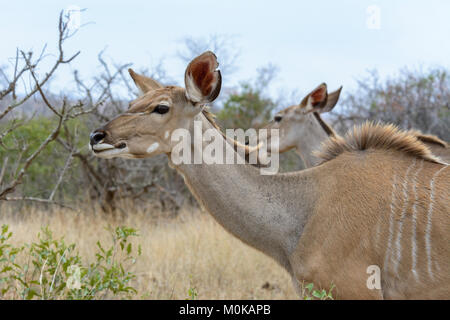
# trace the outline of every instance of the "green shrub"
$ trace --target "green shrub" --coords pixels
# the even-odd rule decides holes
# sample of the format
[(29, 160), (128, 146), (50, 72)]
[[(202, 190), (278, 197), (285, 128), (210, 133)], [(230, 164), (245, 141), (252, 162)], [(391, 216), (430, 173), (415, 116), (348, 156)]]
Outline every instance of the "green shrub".
[(218, 119), (224, 128), (241, 128), (245, 130), (252, 127), (255, 119), (259, 120), (260, 124), (264, 124), (271, 119), (271, 111), (275, 108), (276, 104), (269, 98), (264, 97), (260, 89), (253, 86), (247, 83), (243, 83), (240, 88), (239, 92), (230, 94), (217, 116)]
[[(141, 255), (141, 248), (134, 249), (129, 237), (137, 236), (137, 231), (131, 228), (119, 227), (109, 230), (112, 237), (112, 245), (107, 249), (99, 242), (97, 242), (96, 261), (87, 265), (76, 251), (76, 244), (66, 244), (63, 238), (59, 239), (54, 239), (51, 232), (48, 228), (42, 228), (42, 232), (38, 234), (38, 241), (18, 247), (8, 244), (13, 234), (9, 230), (7, 225), (3, 225), (0, 234), (0, 298), (19, 299), (68, 299), (87, 300), (103, 298), (125, 298), (130, 297), (137, 292), (129, 283), (136, 277), (133, 273), (125, 270), (136, 262), (136, 257)], [(26, 260), (25, 264), (17, 263), (18, 257)]]
[(304, 285), (304, 290), (303, 299), (306, 300), (333, 300), (332, 291), (335, 287), (336, 286), (332, 285), (331, 286), (328, 292), (324, 289), (320, 290), (315, 289), (313, 283), (310, 283), (305, 286)]
[[(20, 170), (28, 157), (35, 151), (48, 136), (57, 125), (57, 119), (41, 116), (30, 120), (13, 131), (4, 138), (0, 147), (0, 159), (8, 158), (8, 165), (4, 177), (5, 181), (12, 180)], [(54, 140), (45, 148), (29, 168), (22, 184), (20, 190), (24, 196), (34, 196), (46, 198), (49, 196), (66, 161), (69, 154), (65, 148)], [(78, 132), (80, 137), (89, 137), (89, 133), (82, 119), (72, 119), (66, 123), (66, 128), (61, 131), (60, 136), (64, 140), (66, 133), (66, 129), (70, 132)], [(64, 180), (60, 188), (60, 192), (69, 197), (78, 192), (76, 184), (72, 183), (65, 183)], [(66, 177), (72, 173), (77, 171), (78, 161), (73, 161), (71, 167)], [(74, 142), (78, 148), (88, 144), (86, 138)], [(4, 125), (0, 125), (0, 133), (3, 127)]]

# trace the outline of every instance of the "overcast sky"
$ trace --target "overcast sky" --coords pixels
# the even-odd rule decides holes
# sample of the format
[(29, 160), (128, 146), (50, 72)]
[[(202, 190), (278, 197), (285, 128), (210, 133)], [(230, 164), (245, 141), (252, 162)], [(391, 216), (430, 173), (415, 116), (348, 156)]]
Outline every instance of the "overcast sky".
[[(230, 86), (255, 76), (257, 68), (272, 63), (280, 69), (273, 86), (273, 93), (282, 88), (304, 92), (309, 91), (322, 82), (327, 82), (331, 90), (341, 85), (348, 90), (355, 86), (355, 79), (364, 75), (367, 69), (378, 69), (382, 76), (394, 74), (401, 67), (430, 67), (438, 65), (450, 67), (450, 0), (398, 0), (282, 1), (237, 1), (233, 0), (215, 1), (208, 0), (196, 1), (167, 0), (163, 1), (91, 1), (78, 0), (66, 1), (1, 1), (0, 12), (0, 64), (5, 65), (15, 54), (16, 48), (40, 50), (45, 42), (49, 44), (48, 52), (56, 52), (57, 22), (59, 11), (73, 5), (87, 10), (81, 13), (81, 23), (86, 24), (67, 44), (67, 53), (80, 49), (82, 54), (74, 61), (72, 67), (80, 70), (83, 76), (93, 75), (98, 70), (97, 53), (106, 48), (106, 56), (116, 62), (132, 62), (136, 69), (150, 66), (162, 59), (170, 77), (181, 83), (185, 67), (175, 55), (182, 47), (182, 39), (187, 36), (196, 37), (206, 37), (212, 34), (224, 34), (233, 36), (235, 45), (241, 52), (237, 65), (239, 69), (232, 75), (223, 79), (225, 85)], [(53, 87), (64, 88), (69, 80), (68, 71), (62, 71)], [(376, 13), (379, 8), (379, 20)]]

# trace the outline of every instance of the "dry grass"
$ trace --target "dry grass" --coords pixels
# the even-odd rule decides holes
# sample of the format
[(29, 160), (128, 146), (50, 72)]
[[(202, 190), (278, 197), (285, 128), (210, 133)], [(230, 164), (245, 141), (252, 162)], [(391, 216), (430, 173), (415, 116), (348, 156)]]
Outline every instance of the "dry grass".
[(93, 260), (97, 241), (110, 244), (110, 237), (106, 227), (123, 225), (139, 229), (140, 236), (137, 240), (142, 246), (142, 255), (132, 269), (138, 276), (134, 286), (139, 291), (136, 297), (146, 299), (188, 299), (188, 289), (195, 286), (199, 299), (297, 299), (289, 276), (284, 270), (268, 257), (244, 244), (229, 234), (208, 215), (197, 210), (183, 210), (177, 218), (161, 217), (157, 219), (142, 211), (134, 210), (124, 218), (118, 219), (107, 218), (92, 210), (91, 214), (78, 214), (68, 210), (45, 211), (34, 208), (24, 209), (19, 213), (0, 207), (3, 212), (0, 216), (0, 225), (8, 224), (13, 232), (13, 243), (18, 244), (28, 243), (36, 240), (36, 236), (42, 227), (48, 225), (56, 237), (64, 237), (67, 243), (76, 243), (80, 255), (88, 261)]

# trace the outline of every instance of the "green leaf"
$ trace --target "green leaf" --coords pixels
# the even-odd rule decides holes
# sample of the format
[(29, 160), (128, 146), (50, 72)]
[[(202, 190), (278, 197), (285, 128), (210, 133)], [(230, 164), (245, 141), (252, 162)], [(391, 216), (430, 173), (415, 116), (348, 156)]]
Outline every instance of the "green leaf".
[(312, 283), (310, 283), (306, 285), (305, 288), (310, 292), (313, 290), (314, 284)]

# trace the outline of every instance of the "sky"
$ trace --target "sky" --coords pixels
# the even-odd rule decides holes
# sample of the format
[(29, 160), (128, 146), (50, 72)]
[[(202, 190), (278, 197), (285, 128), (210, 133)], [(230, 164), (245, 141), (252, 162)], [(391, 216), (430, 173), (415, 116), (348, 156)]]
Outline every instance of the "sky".
[[(184, 37), (205, 38), (213, 34), (218, 34), (233, 37), (233, 46), (241, 52), (236, 62), (237, 70), (223, 78), (223, 85), (230, 87), (255, 77), (257, 69), (271, 63), (279, 69), (268, 95), (295, 90), (306, 93), (325, 81), (331, 91), (343, 84), (345, 91), (355, 88), (356, 80), (366, 75), (367, 70), (376, 69), (382, 77), (393, 75), (402, 67), (412, 68), (441, 66), (450, 67), (450, 1), (442, 0), (363, 0), (265, 1), (241, 0), (213, 1), (209, 0), (187, 1), (176, 0), (154, 1), (93, 1), (76, 0), (66, 1), (12, 1), (0, 0), (0, 65), (10, 65), (17, 48), (40, 51), (46, 42), (48, 53), (56, 53), (57, 32), (56, 28), (59, 12), (72, 6), (84, 9), (80, 16), (82, 26), (73, 38), (69, 39), (66, 46), (67, 54), (81, 50), (81, 54), (72, 64), (57, 74), (58, 79), (51, 84), (56, 91), (69, 88), (71, 70), (78, 69), (83, 77), (91, 77), (100, 71), (96, 55), (105, 48), (105, 58), (116, 63), (133, 63), (133, 68), (140, 69), (155, 65), (162, 59), (168, 75), (178, 83), (182, 85), (185, 66), (176, 55), (183, 47)], [(50, 62), (53, 57), (49, 56), (46, 61)]]

